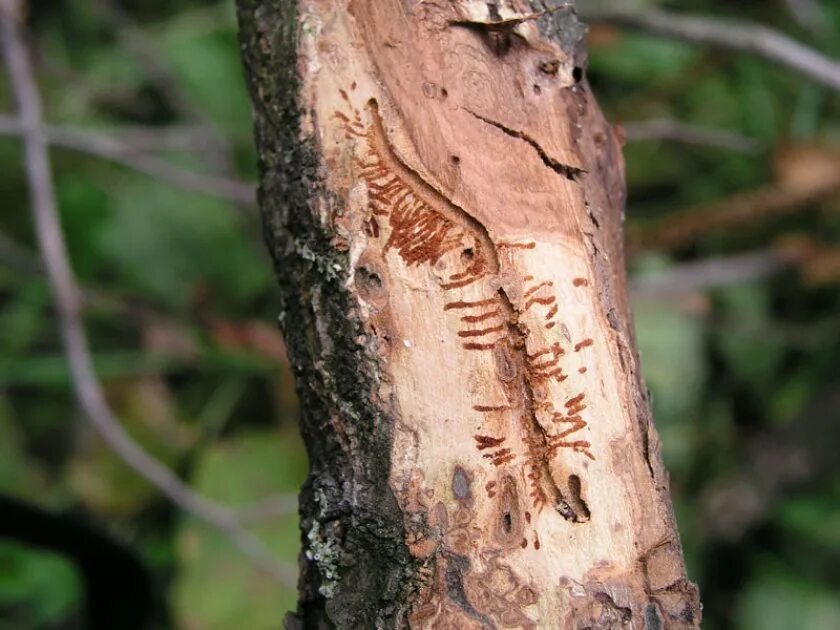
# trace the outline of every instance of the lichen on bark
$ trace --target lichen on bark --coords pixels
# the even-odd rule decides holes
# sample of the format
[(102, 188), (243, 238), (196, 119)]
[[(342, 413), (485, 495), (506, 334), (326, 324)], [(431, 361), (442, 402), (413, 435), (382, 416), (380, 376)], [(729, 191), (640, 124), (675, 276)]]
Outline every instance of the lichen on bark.
[[(342, 204), (322, 186), (323, 175), (314, 138), (302, 136), (297, 53), (297, 2), (241, 0), (238, 5), (241, 44), (248, 82), (254, 105), (254, 124), (260, 171), (259, 199), (266, 242), (272, 256), (280, 289), (280, 320), (295, 377), (302, 412), (300, 423), (310, 462), (310, 473), (301, 494), (300, 507), (303, 550), (301, 557), (300, 598), (298, 612), (287, 620), (288, 626), (356, 628), (393, 627), (406, 608), (414, 564), (405, 545), (402, 515), (388, 485), (392, 425), (383, 406), (373, 403), (380, 375), (376, 356), (359, 340), (365, 338), (347, 291), (348, 257), (319, 220), (318, 203)], [(337, 428), (348, 437), (343, 441)]]

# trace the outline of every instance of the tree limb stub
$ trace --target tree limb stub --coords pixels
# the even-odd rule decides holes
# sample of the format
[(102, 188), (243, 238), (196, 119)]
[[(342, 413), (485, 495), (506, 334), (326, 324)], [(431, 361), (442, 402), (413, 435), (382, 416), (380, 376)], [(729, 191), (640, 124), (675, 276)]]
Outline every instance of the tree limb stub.
[[(622, 247), (623, 167), (618, 141), (596, 105), (582, 74), (581, 30), (572, 11), (547, 11), (543, 4), (392, 0), (303, 0), (293, 3), (238, 1), (244, 57), (255, 107), (255, 126), (262, 170), (260, 202), (281, 285), (282, 318), (303, 407), (302, 427), (312, 467), (301, 500), (303, 547), (299, 613), (287, 622), (297, 627), (536, 628), (693, 628), (700, 623), (696, 588), (687, 580), (654, 428), (639, 371), (627, 299)], [(466, 16), (472, 21), (509, 22), (516, 35), (503, 42), (456, 23)]]

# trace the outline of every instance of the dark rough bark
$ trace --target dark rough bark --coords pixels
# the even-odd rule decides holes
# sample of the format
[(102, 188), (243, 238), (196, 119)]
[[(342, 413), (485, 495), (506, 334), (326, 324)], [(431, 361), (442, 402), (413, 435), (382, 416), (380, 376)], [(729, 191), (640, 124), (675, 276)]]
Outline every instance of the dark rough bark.
[[(392, 627), (404, 613), (412, 586), (413, 562), (404, 543), (403, 518), (388, 484), (392, 423), (371, 400), (378, 387), (377, 362), (355, 341), (362, 333), (344, 286), (348, 266), (346, 253), (337, 250), (310, 206), (323, 195), (319, 163), (312, 139), (300, 137), (296, 48), (297, 10), (296, 2), (247, 0), (239, 2), (240, 35), (248, 81), (255, 105), (253, 114), (261, 177), (259, 195), (266, 241), (275, 263), (281, 302), (280, 320), (295, 375), (301, 410), (301, 429), (308, 452), (311, 470), (301, 494), (300, 506), (303, 553), (301, 557), (300, 599), (297, 617), (288, 620), (289, 626), (355, 628)], [(343, 425), (350, 448), (336, 434), (335, 425)], [(333, 578), (340, 570), (343, 579), (337, 583)]]

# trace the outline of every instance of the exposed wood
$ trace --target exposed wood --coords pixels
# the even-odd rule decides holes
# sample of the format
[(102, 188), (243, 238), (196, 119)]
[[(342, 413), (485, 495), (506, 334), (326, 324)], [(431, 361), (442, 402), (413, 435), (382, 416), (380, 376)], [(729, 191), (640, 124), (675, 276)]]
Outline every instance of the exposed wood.
[(243, 47), (251, 84), (262, 167), (261, 204), (283, 291), (283, 321), (304, 407), (303, 428), (313, 469), (302, 499), (304, 540), (299, 621), (303, 627), (532, 628), (697, 627), (700, 616), (696, 589), (686, 578), (656, 437), (640, 378), (627, 303), (621, 233), (624, 188), (620, 147), (583, 81), (582, 29), (571, 12), (542, 5), (388, 0), (301, 0), (295, 9), (257, 0), (240, 0)]

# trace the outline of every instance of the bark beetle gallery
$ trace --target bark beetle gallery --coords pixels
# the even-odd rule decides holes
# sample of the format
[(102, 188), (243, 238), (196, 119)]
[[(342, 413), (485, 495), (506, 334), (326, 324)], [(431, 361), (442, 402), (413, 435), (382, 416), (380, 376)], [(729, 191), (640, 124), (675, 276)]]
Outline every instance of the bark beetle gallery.
[[(561, 332), (550, 347), (540, 347), (528, 354), (529, 319), (548, 331), (557, 325), (558, 300), (551, 292), (552, 281), (535, 282), (533, 275), (522, 276), (523, 289), (516, 306), (496, 280), (501, 272), (515, 273), (515, 269), (503, 269), (504, 261), (514, 262), (513, 255), (501, 259), (496, 250), (535, 250), (536, 242), (493, 244), (484, 227), (433, 188), (395, 156), (386, 137), (375, 99), (368, 103), (371, 124), (366, 131), (358, 108), (354, 108), (346, 90), (339, 90), (353, 117), (338, 110), (334, 115), (344, 125), (345, 139), (363, 138), (363, 155), (354, 162), (368, 190), (370, 214), (368, 232), (373, 238), (384, 237), (377, 218), (387, 220), (389, 233), (382, 250), (394, 248), (407, 265), (429, 264), (453, 270), (439, 285), (452, 300), (444, 304), (444, 311), (455, 310), (461, 324), (456, 333), (464, 350), (491, 352), (496, 365), (500, 400), (520, 399), (521, 403), (515, 407), (508, 404), (474, 404), (472, 409), (481, 414), (512, 414), (518, 419), (521, 457), (528, 467), (533, 507), (539, 511), (550, 500), (569, 521), (587, 520), (590, 514), (580, 494), (580, 480), (576, 477), (567, 487), (576, 494), (568, 499), (547, 473), (549, 457), (558, 449), (569, 448), (594, 460), (588, 441), (566, 439), (588, 426), (580, 415), (586, 408), (583, 391), (566, 400), (564, 412), (558, 412), (542, 389), (535, 399), (535, 386), (551, 380), (561, 384), (568, 379), (559, 363), (564, 352), (560, 339), (571, 345), (571, 336), (565, 324), (560, 325)], [(517, 460), (512, 446), (482, 455), (497, 466)], [(474, 436), (479, 450), (503, 444), (507, 437)], [(593, 342), (589, 338), (574, 344), (577, 354)], [(586, 279), (577, 278), (572, 283), (579, 288), (589, 285)], [(534, 318), (523, 317), (531, 309), (542, 311)], [(557, 431), (543, 429), (549, 422), (560, 426)], [(550, 421), (539, 422), (537, 414), (550, 416)], [(453, 260), (449, 267), (443, 259), (449, 253)]]
[[(315, 274), (287, 293), (312, 332), (302, 336), (299, 325), (287, 329), (291, 358), (327, 387), (342, 377), (343, 364), (327, 361), (345, 318), (358, 327), (352, 342), (375, 366), (376, 377), (361, 397), (374, 406), (387, 435), (387, 480), (371, 479), (370, 462), (382, 456), (365, 446), (371, 418), (355, 412), (345, 390), (301, 386), (325, 411), (302, 422), (332, 428), (329, 436), (314, 430), (306, 436), (315, 459), (310, 482), (317, 500), (303, 503), (305, 559), (299, 619), (326, 619), (340, 627), (531, 628), (694, 627), (700, 621), (695, 588), (687, 581), (629, 327), (620, 236), (623, 184), (618, 146), (581, 78), (578, 39), (555, 43), (543, 36), (524, 3), (310, 0), (299, 3), (292, 32), (287, 11), (276, 37), (260, 1), (246, 0), (240, 12), (252, 91), (258, 104), (279, 91), (266, 77), (278, 46), (293, 46), (298, 77), (294, 143), (310, 142), (318, 162), (302, 212), (311, 213), (333, 251), (346, 257), (346, 280)], [(393, 579), (405, 586), (400, 597), (368, 584), (359, 540), (373, 523), (364, 510), (376, 504), (370, 488), (381, 481), (395, 502), (394, 524), (411, 565)], [(272, 102), (257, 111), (258, 140), (262, 146), (264, 191), (295, 178), (294, 164), (275, 151), (277, 133), (290, 125), (269, 120)], [(291, 245), (273, 249), (283, 269), (333, 269), (300, 242), (315, 242), (288, 218), (275, 233)], [(345, 294), (349, 310), (326, 316), (323, 286)], [(262, 195), (269, 226), (284, 215), (282, 196)], [(330, 440), (348, 459), (323, 455)], [(577, 33), (570, 13), (559, 31)]]

